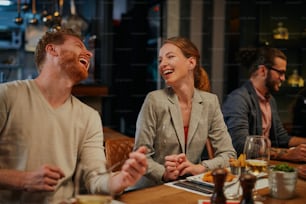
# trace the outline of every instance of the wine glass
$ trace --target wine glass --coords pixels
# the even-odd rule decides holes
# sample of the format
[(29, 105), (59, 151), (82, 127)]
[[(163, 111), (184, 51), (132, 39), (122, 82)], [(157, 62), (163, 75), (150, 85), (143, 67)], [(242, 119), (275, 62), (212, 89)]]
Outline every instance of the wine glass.
[[(258, 177), (256, 178), (258, 179), (268, 174), (268, 166), (270, 158), (270, 143), (269, 139), (263, 136), (257, 135), (249, 135), (251, 136), (247, 136), (246, 141), (244, 147), (244, 153), (246, 157), (246, 171)], [(253, 196), (254, 200), (261, 201), (265, 199), (263, 196), (259, 195), (255, 187), (253, 192)]]

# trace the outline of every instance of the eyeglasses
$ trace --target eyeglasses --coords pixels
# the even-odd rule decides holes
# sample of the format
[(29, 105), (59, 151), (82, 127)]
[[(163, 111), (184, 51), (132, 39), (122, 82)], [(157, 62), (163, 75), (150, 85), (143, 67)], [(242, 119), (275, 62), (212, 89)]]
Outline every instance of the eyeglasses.
[(266, 66), (267, 68), (276, 72), (280, 75), (278, 76), (282, 76), (286, 74), (286, 71), (282, 70), (280, 70), (271, 66)]

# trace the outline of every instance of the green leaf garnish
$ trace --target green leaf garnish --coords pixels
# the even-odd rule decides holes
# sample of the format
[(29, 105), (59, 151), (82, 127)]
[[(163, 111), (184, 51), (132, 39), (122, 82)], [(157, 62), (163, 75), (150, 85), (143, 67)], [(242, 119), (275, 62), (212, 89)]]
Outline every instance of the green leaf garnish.
[(283, 164), (277, 164), (277, 165), (273, 167), (273, 171), (279, 171), (290, 172), (294, 172), (294, 168), (290, 166), (286, 163), (281, 163)]

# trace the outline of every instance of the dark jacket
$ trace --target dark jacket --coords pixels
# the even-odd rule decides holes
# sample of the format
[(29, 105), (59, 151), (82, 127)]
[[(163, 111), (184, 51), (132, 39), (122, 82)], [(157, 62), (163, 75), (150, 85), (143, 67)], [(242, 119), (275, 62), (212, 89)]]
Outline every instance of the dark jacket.
[[(230, 134), (232, 138), (233, 145), (237, 152), (237, 155), (241, 154), (243, 151), (246, 136), (251, 135), (262, 135), (262, 115), (257, 94), (251, 82), (248, 81), (239, 88), (230, 93), (226, 98), (222, 106), (222, 110), (224, 117), (225, 122), (227, 125)], [(284, 128), (277, 111), (277, 105), (275, 99), (271, 95), (270, 102), (272, 114), (272, 124), (269, 137), (271, 141), (273, 147), (282, 147), (287, 148), (289, 143), (290, 137)]]
[(293, 117), (292, 123), (292, 127), (291, 134), (297, 136), (302, 137), (306, 137), (306, 88), (303, 88), (297, 95), (297, 97), (295, 101), (294, 102), (292, 110), (292, 119)]

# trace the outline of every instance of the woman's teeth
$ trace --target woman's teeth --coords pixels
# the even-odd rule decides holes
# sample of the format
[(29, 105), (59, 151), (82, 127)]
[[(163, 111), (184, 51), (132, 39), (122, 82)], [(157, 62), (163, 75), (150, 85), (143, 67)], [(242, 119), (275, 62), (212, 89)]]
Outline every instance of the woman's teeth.
[(172, 73), (173, 73), (173, 70), (166, 70), (162, 73), (165, 75)]

